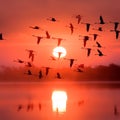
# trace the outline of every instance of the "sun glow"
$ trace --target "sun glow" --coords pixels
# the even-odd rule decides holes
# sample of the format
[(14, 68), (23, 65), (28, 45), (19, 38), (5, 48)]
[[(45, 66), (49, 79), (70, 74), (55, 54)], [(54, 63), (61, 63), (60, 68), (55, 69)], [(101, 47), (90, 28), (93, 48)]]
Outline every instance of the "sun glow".
[(53, 56), (58, 57), (56, 58), (61, 58), (66, 56), (67, 53), (65, 48), (60, 46), (59, 46), (53, 49)]
[(64, 91), (53, 91), (52, 96), (52, 106), (53, 112), (63, 113), (66, 112), (66, 107), (67, 97), (67, 93)]

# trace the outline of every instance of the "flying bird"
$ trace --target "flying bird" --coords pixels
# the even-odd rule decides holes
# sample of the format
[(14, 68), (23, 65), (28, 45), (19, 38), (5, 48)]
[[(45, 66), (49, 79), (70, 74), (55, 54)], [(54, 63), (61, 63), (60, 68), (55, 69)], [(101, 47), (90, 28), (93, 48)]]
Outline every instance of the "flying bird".
[(31, 50), (27, 50), (27, 49), (25, 50), (29, 52), (29, 59), (31, 59), (31, 61), (34, 61), (34, 52), (36, 51)]
[(94, 54), (100, 56), (105, 56), (98, 48), (97, 50), (98, 54)]
[(76, 15), (77, 23), (79, 24), (81, 20), (81, 15)]
[(90, 48), (86, 48), (87, 50), (87, 56), (90, 56), (91, 52), (92, 49)]
[(96, 28), (98, 29), (94, 28), (92, 29), (95, 30), (102, 32), (100, 31), (103, 31), (103, 28), (101, 27)]
[(30, 67), (32, 67), (32, 64), (29, 62), (25, 62), (25, 66)]
[(3, 37), (2, 33), (0, 33), (0, 40), (4, 40)]
[(70, 62), (70, 69), (73, 65), (74, 61), (78, 60), (76, 59), (70, 59), (64, 58), (65, 60), (69, 60)]
[(56, 58), (53, 56), (49, 56), (52, 58), (48, 60), (51, 60), (56, 61)]
[(39, 78), (40, 80), (43, 76), (41, 69), (39, 72)]
[(116, 39), (118, 39), (120, 31), (118, 30), (110, 30), (111, 32), (115, 32), (116, 36)]
[(57, 18), (51, 17), (46, 19), (53, 22), (54, 22), (58, 21), (55, 19)]
[(96, 41), (97, 46), (98, 48), (102, 48), (103, 47), (100, 43)]
[(118, 26), (120, 23), (118, 22), (109, 22), (114, 24), (114, 30), (116, 31), (118, 27)]
[(71, 33), (72, 35), (74, 31), (74, 27), (72, 23), (68, 24), (71, 25), (69, 27), (71, 31)]
[(52, 38), (51, 37), (48, 31), (46, 31), (46, 38), (48, 39)]
[(38, 30), (39, 29), (41, 28), (38, 26), (30, 26), (30, 28)]
[(31, 35), (34, 37), (37, 37), (37, 44), (39, 44), (42, 38), (43, 40), (43, 37), (39, 36)]
[(18, 60), (14, 60), (14, 62), (23, 63), (24, 63), (24, 61), (20, 59), (16, 59)]
[(99, 19), (99, 23), (94, 23), (97, 24), (105, 24), (105, 23), (102, 16), (100, 15)]
[(86, 47), (86, 44), (90, 37), (88, 36), (83, 36), (79, 35), (79, 37), (83, 37), (83, 46)]
[(32, 74), (31, 70), (28, 70), (26, 74), (25, 72), (24, 74), (31, 75), (32, 75)]
[(99, 35), (97, 34), (91, 34), (89, 35), (93, 35), (94, 42), (96, 40)]
[(56, 73), (58, 74), (56, 74), (58, 79), (61, 79), (61, 76), (59, 72)]
[(62, 40), (66, 40), (62, 38), (58, 38), (52, 37), (52, 39), (57, 39), (58, 41), (57, 46), (60, 46)]
[(83, 22), (80, 24), (86, 24), (86, 30), (88, 33), (90, 29), (90, 25), (92, 24), (88, 23), (83, 23)]

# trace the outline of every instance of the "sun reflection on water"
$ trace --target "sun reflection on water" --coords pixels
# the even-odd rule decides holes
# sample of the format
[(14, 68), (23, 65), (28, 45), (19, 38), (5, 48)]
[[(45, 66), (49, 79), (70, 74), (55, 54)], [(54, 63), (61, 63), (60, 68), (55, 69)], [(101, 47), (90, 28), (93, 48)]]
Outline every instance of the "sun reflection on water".
[(66, 112), (66, 108), (67, 98), (67, 93), (64, 91), (58, 91), (56, 90), (52, 92), (52, 108), (53, 112), (63, 113)]

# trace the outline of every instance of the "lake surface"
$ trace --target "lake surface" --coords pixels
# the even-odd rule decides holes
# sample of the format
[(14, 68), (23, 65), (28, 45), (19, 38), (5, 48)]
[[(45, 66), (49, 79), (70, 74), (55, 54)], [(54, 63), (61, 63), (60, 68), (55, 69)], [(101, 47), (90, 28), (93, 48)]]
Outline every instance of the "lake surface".
[[(67, 82), (58, 81), (54, 82), (50, 81), (52, 82), (31, 83), (15, 83), (13, 82), (9, 83), (5, 83), (1, 82), (0, 85), (0, 120), (120, 120), (120, 83), (118, 84), (115, 82), (73, 82), (65, 81)], [(65, 106), (64, 111), (60, 112), (59, 108), (54, 111), (53, 109), (53, 105), (52, 96), (53, 91), (62, 91), (66, 92), (67, 96), (66, 106), (59, 102), (61, 108)], [(116, 114), (114, 113), (116, 108), (117, 110)], [(29, 106), (32, 105), (32, 107)]]

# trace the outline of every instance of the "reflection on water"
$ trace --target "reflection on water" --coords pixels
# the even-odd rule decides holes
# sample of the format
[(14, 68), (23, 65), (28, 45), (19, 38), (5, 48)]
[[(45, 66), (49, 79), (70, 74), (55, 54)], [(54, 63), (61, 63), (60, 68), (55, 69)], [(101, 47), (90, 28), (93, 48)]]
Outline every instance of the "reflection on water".
[[(120, 84), (115, 85), (117, 84), (108, 83), (110, 84), (104, 83), (91, 83), (89, 84), (88, 82), (84, 83), (80, 82), (65, 82), (59, 81), (60, 82), (55, 82), (33, 83), (0, 83), (0, 120), (120, 120), (120, 96), (119, 98), (120, 90)], [(60, 113), (60, 114), (56, 114), (56, 113)]]
[(52, 106), (53, 112), (63, 113), (66, 112), (66, 107), (67, 97), (67, 93), (64, 91), (58, 91), (56, 90), (52, 92)]

